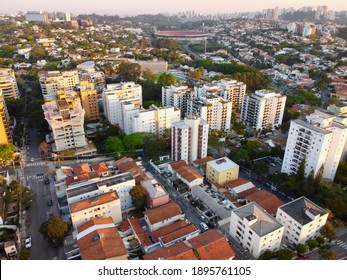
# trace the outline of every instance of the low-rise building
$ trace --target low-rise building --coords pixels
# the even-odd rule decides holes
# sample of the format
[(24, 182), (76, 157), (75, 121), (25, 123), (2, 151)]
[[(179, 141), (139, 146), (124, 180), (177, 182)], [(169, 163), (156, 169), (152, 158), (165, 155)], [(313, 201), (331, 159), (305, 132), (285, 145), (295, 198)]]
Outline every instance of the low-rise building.
[(185, 215), (177, 204), (173, 202), (145, 211), (144, 214), (145, 220), (151, 232), (152, 231), (153, 231), (163, 227), (171, 224), (179, 220), (183, 220), (185, 219)]
[(245, 248), (256, 258), (257, 258), (267, 250), (274, 251), (278, 250), (280, 247), (284, 229), (284, 226), (273, 217), (265, 211), (256, 203), (252, 202), (236, 209), (231, 212), (229, 233), (241, 246)]
[(77, 229), (77, 244), (79, 248), (80, 254), (82, 260), (128, 260), (128, 252), (124, 245), (121, 237), (113, 222), (112, 218), (108, 217), (109, 218), (96, 218), (81, 225)]
[(297, 199), (279, 207), (277, 211), (276, 218), (284, 227), (284, 241), (287, 242), (296, 244), (299, 243), (304, 243), (308, 240), (316, 237), (320, 234), (320, 230), (326, 223), (328, 216), (328, 212), (303, 196)]
[(157, 181), (156, 179), (149, 179), (151, 180), (147, 180), (141, 181), (141, 185), (145, 188), (146, 192), (147, 202), (147, 206), (148, 208), (152, 208), (160, 206), (168, 203), (169, 201), (169, 195), (164, 189)]
[(95, 218), (106, 217), (111, 217), (115, 224), (119, 223), (122, 219), (121, 214), (121, 205), (120, 200), (116, 192), (108, 192), (95, 197), (70, 204), (71, 221), (74, 227), (76, 228), (86, 222)]
[(206, 178), (208, 182), (213, 183), (217, 183), (222, 186), (224, 186), (226, 182), (230, 181), (235, 180), (238, 178), (239, 170), (239, 166), (228, 158), (224, 157), (222, 158), (207, 162), (206, 169)]

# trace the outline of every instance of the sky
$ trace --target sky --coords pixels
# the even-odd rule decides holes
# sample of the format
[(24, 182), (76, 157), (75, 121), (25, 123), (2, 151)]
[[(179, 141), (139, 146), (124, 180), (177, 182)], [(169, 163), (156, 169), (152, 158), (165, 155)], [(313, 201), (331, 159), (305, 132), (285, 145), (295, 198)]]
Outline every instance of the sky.
[(57, 0), (53, 1), (45, 0), (19, 0), (5, 1), (3, 0), (4, 4), (0, 5), (0, 14), (16, 12), (20, 11), (24, 12), (34, 10), (71, 12), (75, 15), (86, 13), (128, 15), (140, 14), (172, 13), (183, 11), (193, 10), (199, 13), (206, 14), (229, 13), (237, 12), (260, 11), (263, 9), (273, 8), (277, 6), (280, 8), (290, 8), (288, 7), (300, 8), (304, 6), (311, 6), (315, 7), (323, 5), (327, 5), (329, 10), (347, 10), (347, 0), (279, 0), (246, 0), (242, 1), (236, 0), (165, 0), (99, 0), (90, 1), (86, 0)]

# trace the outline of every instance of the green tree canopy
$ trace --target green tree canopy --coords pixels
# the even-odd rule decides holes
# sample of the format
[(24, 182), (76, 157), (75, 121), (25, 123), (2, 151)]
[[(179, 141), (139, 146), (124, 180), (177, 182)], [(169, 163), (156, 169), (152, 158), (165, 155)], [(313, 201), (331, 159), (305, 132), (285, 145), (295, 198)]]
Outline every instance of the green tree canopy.
[(105, 142), (106, 151), (107, 153), (111, 153), (114, 155), (122, 155), (125, 151), (124, 144), (123, 146), (123, 141), (118, 137), (108, 137)]
[(45, 238), (48, 238), (50, 244), (56, 244), (61, 245), (63, 241), (64, 235), (68, 232), (69, 228), (68, 223), (64, 222), (61, 218), (56, 215), (52, 215), (46, 222), (42, 223), (42, 224), (39, 231)]
[(311, 250), (317, 247), (318, 247), (318, 242), (314, 239), (310, 239), (306, 242), (307, 244)]
[(146, 204), (146, 193), (145, 188), (141, 185), (135, 185), (129, 192), (129, 193), (131, 197), (133, 205), (139, 210), (145, 209), (144, 208)]
[(142, 148), (143, 142), (143, 138), (141, 134), (136, 132), (134, 133), (129, 134), (125, 136), (124, 135), (123, 141), (124, 147), (125, 147), (127, 151), (135, 151), (135, 149), (137, 149)]
[(141, 67), (139, 64), (135, 63), (129, 63), (123, 62), (119, 65), (118, 72), (119, 76), (122, 81), (132, 81), (136, 82), (139, 80), (141, 73)]
[(299, 243), (296, 245), (296, 249), (299, 254), (303, 254), (306, 253), (307, 250), (305, 244)]
[(337, 256), (335, 252), (328, 250), (320, 250), (319, 253), (322, 260), (336, 260), (337, 258)]
[(336, 238), (337, 236), (336, 230), (335, 229), (331, 222), (327, 221), (325, 225), (321, 228), (320, 233), (324, 236), (328, 238), (329, 240), (330, 241)]
[(40, 48), (33, 48), (30, 52), (30, 57), (32, 61), (43, 60), (41, 59), (46, 59), (48, 55), (46, 51), (44, 49)]
[(276, 250), (276, 255), (277, 259), (282, 260), (289, 260), (293, 259), (294, 255), (295, 257), (295, 252), (292, 251), (288, 249), (281, 249), (277, 251)]
[(16, 147), (12, 144), (6, 144), (4, 145), (0, 145), (0, 162), (3, 164), (7, 162), (5, 161), (10, 161), (14, 159), (14, 154)]
[(163, 87), (167, 86), (171, 86), (171, 85), (175, 84), (176, 80), (176, 78), (170, 73), (164, 73), (159, 76), (158, 83)]

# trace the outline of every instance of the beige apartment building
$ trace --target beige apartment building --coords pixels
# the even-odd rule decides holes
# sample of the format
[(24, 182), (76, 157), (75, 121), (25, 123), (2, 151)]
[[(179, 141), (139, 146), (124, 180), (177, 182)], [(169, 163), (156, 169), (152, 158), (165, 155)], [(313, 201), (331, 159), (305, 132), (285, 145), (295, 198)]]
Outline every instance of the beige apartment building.
[(12, 98), (16, 99), (20, 96), (18, 88), (14, 71), (12, 69), (4, 68), (0, 68), (0, 89), (2, 90), (2, 94), (5, 99)]
[(80, 81), (80, 92), (79, 90), (82, 106), (85, 112), (85, 117), (87, 121), (97, 120), (100, 118), (99, 113), (98, 100), (97, 91), (94, 86), (94, 84), (88, 81)]
[(12, 137), (10, 132), (9, 123), (9, 117), (6, 106), (3, 94), (2, 95), (2, 91), (0, 88), (0, 145), (2, 145), (12, 143)]
[(227, 182), (238, 179), (239, 170), (239, 166), (235, 163), (226, 157), (222, 158), (218, 159), (207, 162), (206, 167), (206, 178), (208, 182), (213, 183), (211, 184), (216, 183), (222, 186)]

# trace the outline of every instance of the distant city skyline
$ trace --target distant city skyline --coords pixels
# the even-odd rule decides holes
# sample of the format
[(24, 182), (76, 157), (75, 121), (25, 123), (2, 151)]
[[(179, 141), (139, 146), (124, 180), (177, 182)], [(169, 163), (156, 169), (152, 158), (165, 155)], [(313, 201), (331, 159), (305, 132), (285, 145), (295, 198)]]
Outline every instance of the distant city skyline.
[(346, 0), (315, 1), (309, 0), (294, 0), (290, 1), (276, 0), (263, 0), (265, 1), (254, 0), (244, 1), (244, 3), (228, 0), (216, 0), (212, 2), (205, 0), (180, 0), (165, 2), (154, 0), (130, 0), (126, 1), (108, 0), (101, 0), (94, 2), (87, 2), (84, 0), (63, 0), (51, 2), (40, 0), (26, 1), (28, 0), (19, 0), (8, 2), (0, 8), (0, 14), (11, 13), (22, 11), (23, 13), (34, 10), (41, 10), (50, 12), (57, 11), (63, 11), (72, 13), (75, 15), (86, 13), (90, 13), (114, 15), (156, 14), (159, 13), (174, 13), (192, 10), (198, 13), (205, 14), (231, 13), (238, 12), (251, 12), (260, 11), (277, 7), (282, 8), (294, 7), (296, 9), (307, 6), (311, 6), (315, 8), (318, 6), (327, 5), (329, 10), (347, 10), (347, 4)]

